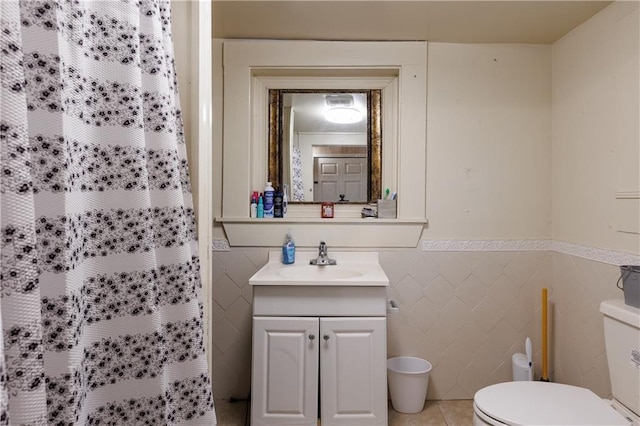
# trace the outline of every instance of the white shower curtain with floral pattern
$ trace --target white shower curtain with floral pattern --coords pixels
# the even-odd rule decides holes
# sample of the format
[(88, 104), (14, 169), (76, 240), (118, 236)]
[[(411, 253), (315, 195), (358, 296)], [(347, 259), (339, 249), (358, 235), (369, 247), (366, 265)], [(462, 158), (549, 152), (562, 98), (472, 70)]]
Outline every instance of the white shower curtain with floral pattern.
[(1, 0), (0, 7), (1, 279), (0, 328), (0, 424), (11, 425), (121, 425), (216, 424), (211, 387), (205, 355), (195, 223), (174, 65), (169, 1), (157, 0)]

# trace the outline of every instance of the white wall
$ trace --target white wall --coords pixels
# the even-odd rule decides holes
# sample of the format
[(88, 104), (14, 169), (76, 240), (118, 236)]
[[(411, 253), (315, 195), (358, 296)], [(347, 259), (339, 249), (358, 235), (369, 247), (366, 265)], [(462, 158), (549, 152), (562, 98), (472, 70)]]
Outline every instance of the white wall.
[[(551, 159), (551, 46), (499, 45), (470, 45), (430, 43), (428, 47), (427, 134), (427, 214), (431, 224), (422, 237), (432, 239), (550, 239)], [(390, 279), (389, 295), (399, 301), (401, 312), (389, 319), (389, 355), (412, 355), (429, 359), (434, 366), (429, 394), (430, 399), (470, 399), (480, 387), (510, 379), (511, 354), (522, 351), (525, 337), (538, 341), (539, 288), (551, 285), (551, 258), (547, 252), (497, 252), (475, 253), (453, 252), (423, 252), (418, 248), (388, 252), (381, 250), (381, 261)], [(230, 252), (214, 252), (213, 356), (216, 397), (244, 396), (248, 393), (250, 372), (250, 328), (251, 290), (246, 280), (266, 261), (267, 248), (233, 247)], [(424, 178), (415, 172), (415, 179)]]
[(548, 239), (551, 234), (550, 218), (551, 122), (551, 50), (549, 46), (428, 43), (427, 141), (427, 213), (429, 228), (423, 234), (423, 238), (434, 239)]
[(639, 2), (616, 2), (553, 45), (552, 55), (553, 63), (552, 135), (553, 143), (553, 239), (631, 253), (640, 254), (640, 239), (638, 234), (617, 232), (619, 215), (635, 214), (636, 226), (640, 221), (638, 215), (630, 210), (640, 202), (637, 198), (623, 207), (616, 197), (619, 192), (640, 194), (640, 176), (639, 87), (640, 71)]

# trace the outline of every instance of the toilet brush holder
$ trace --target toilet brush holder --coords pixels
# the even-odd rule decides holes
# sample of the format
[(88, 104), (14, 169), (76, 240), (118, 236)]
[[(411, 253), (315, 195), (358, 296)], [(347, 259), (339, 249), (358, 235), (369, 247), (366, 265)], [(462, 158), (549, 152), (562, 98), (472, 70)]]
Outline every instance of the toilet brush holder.
[(513, 381), (533, 381), (533, 370), (532, 366), (530, 366), (526, 355), (522, 353), (515, 353), (512, 357), (512, 367)]

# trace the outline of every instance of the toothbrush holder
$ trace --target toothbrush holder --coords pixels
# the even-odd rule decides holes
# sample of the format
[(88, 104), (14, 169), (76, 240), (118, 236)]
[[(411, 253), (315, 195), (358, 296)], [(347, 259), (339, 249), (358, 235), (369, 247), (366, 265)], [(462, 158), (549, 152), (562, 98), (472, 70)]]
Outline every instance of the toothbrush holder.
[(397, 200), (389, 200), (379, 199), (377, 202), (377, 214), (379, 219), (393, 219), (397, 218)]

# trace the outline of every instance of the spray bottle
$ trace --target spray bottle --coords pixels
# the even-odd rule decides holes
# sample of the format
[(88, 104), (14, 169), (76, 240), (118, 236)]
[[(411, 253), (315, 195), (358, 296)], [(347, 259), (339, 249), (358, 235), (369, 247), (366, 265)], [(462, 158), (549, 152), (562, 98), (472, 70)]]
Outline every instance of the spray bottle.
[(258, 199), (257, 210), (257, 218), (264, 218), (264, 206), (262, 194), (261, 193)]

